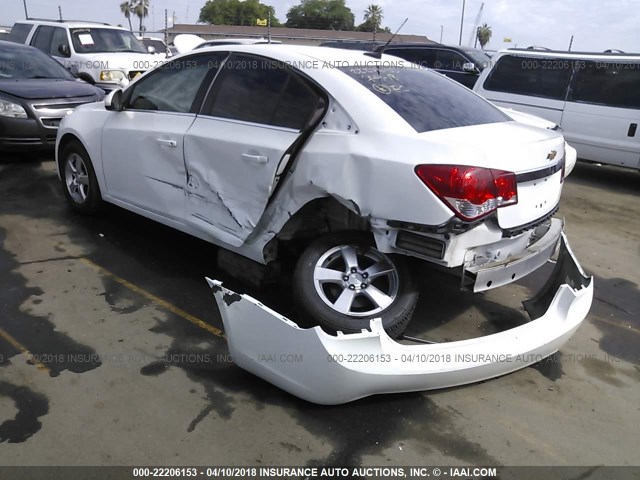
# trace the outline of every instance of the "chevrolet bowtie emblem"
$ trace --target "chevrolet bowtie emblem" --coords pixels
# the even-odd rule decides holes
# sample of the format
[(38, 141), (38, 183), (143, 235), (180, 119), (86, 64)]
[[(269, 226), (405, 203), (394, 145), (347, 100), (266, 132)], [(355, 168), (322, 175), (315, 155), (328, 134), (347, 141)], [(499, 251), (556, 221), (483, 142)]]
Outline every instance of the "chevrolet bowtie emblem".
[(552, 150), (547, 156), (548, 161), (549, 160), (553, 160), (555, 159), (557, 155), (557, 151), (556, 150)]

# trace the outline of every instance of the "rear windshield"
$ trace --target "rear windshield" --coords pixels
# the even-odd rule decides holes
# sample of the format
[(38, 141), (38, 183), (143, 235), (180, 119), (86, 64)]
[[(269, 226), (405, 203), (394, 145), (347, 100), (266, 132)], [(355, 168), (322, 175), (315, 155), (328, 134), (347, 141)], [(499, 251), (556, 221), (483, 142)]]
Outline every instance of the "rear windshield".
[(417, 131), (421, 132), (475, 125), (511, 121), (511, 119), (495, 107), (466, 88), (438, 74), (416, 66), (398, 66), (392, 65), (357, 67), (359, 66), (342, 67), (341, 70), (367, 88), (396, 112)]

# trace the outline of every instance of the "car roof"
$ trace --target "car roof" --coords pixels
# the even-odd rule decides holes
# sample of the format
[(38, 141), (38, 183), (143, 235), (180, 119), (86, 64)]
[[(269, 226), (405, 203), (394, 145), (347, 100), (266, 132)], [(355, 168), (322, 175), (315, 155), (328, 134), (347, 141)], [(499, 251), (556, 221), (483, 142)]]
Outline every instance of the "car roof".
[(392, 43), (378, 47), (379, 49), (384, 48), (385, 50), (388, 48), (412, 48), (435, 49), (440, 49), (444, 48), (462, 51), (474, 50), (472, 49), (459, 46), (451, 46), (442, 44), (434, 43), (430, 43), (400, 42), (398, 43)]
[(585, 52), (552, 50), (546, 49), (542, 50), (538, 49), (523, 49), (509, 48), (511, 49), (500, 50), (497, 54), (501, 56), (511, 54), (516, 54), (520, 56), (541, 57), (551, 57), (567, 59), (605, 60), (640, 61), (640, 53), (633, 53)]
[[(371, 64), (371, 63), (390, 62), (396, 63), (404, 61), (393, 56), (383, 54), (380, 59), (376, 56), (372, 56), (371, 52), (336, 48), (329, 48), (318, 46), (310, 46), (287, 44), (252, 44), (254, 45), (230, 44), (232, 45), (212, 46), (197, 49), (198, 53), (209, 51), (228, 51), (266, 56), (283, 61), (309, 60), (310, 59), (331, 64), (339, 63), (345, 66), (364, 63)], [(195, 50), (184, 54), (186, 55), (197, 52)]]
[(20, 20), (15, 23), (20, 24), (31, 24), (36, 25), (59, 26), (65, 26), (71, 28), (106, 28), (122, 30), (127, 30), (125, 28), (111, 25), (107, 23), (76, 20), (63, 20), (41, 19), (29, 19), (25, 20)]

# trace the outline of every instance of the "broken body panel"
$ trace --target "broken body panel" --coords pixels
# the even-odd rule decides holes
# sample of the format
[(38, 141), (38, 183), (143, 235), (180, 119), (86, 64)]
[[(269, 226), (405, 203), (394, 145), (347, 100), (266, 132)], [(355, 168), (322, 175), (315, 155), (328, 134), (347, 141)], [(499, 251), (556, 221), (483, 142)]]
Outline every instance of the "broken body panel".
[(562, 233), (559, 254), (553, 273), (538, 295), (523, 303), (532, 321), (521, 326), (488, 336), (450, 343), (410, 345), (397, 343), (386, 334), (379, 319), (371, 320), (371, 331), (354, 334), (329, 335), (319, 327), (304, 329), (249, 296), (239, 295), (224, 288), (220, 282), (208, 279), (222, 316), (230, 352), (236, 364), (290, 393), (308, 401), (321, 404), (341, 404), (374, 394), (419, 391), (464, 385), (500, 376), (533, 364), (554, 353), (572, 336), (587, 315), (593, 298), (593, 279), (585, 275)]

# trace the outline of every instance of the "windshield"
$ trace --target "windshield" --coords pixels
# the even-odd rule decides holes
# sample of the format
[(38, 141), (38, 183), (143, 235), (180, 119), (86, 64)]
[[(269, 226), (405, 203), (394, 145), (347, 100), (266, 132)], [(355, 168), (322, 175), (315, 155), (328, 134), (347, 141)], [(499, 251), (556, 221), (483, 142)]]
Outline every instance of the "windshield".
[(465, 52), (474, 62), (476, 66), (481, 70), (489, 66), (491, 60), (491, 56), (484, 52), (480, 50), (470, 50)]
[(5, 79), (20, 80), (36, 78), (49, 78), (71, 80), (76, 79), (71, 73), (54, 60), (35, 48), (27, 48), (23, 47), (15, 48), (7, 48), (4, 45), (0, 52), (0, 80)]
[(392, 62), (384, 62), (383, 66), (372, 66), (360, 67), (356, 66), (342, 67), (341, 70), (368, 89), (397, 113), (417, 131), (421, 132), (474, 125), (511, 121), (512, 120), (491, 104), (461, 85), (443, 76), (412, 64), (396, 64), (386, 66)]
[(79, 28), (71, 30), (71, 36), (74, 48), (77, 53), (110, 53), (125, 52), (148, 53), (146, 48), (131, 32), (117, 29), (101, 28)]

